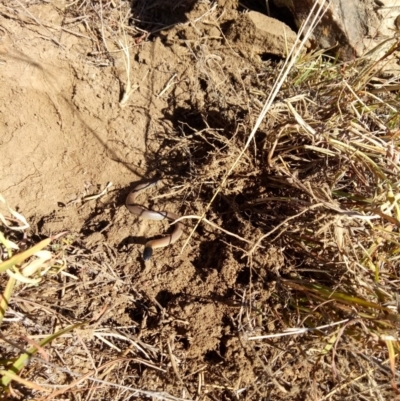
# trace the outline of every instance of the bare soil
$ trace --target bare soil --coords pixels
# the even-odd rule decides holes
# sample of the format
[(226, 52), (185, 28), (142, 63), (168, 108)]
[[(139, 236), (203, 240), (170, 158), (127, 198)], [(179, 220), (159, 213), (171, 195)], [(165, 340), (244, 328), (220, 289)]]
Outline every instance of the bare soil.
[[(80, 8), (64, 6), (62, 2), (30, 2), (29, 7), (16, 11), (5, 3), (0, 7), (0, 194), (30, 222), (33, 241), (68, 229), (63, 246), (68, 275), (56, 275), (38, 288), (21, 286), (11, 309), (27, 313), (26, 334), (40, 339), (58, 327), (97, 318), (96, 322), (56, 341), (49, 350), (50, 362), (82, 375), (114, 359), (119, 361), (98, 372), (97, 378), (116, 384), (154, 392), (167, 392), (176, 397), (207, 400), (250, 399), (298, 400), (319, 399), (333, 391), (341, 400), (340, 381), (334, 381), (329, 361), (312, 347), (312, 338), (284, 338), (257, 343), (242, 340), (242, 328), (248, 333), (274, 332), (286, 329), (285, 294), (280, 294), (279, 275), (290, 276), (293, 266), (285, 262), (281, 247), (267, 246), (250, 261), (243, 257), (247, 243), (202, 223), (183, 247), (197, 220), (185, 220), (185, 234), (177, 244), (157, 251), (146, 264), (141, 257), (145, 241), (169, 229), (167, 224), (142, 220), (130, 214), (123, 203), (131, 188), (142, 180), (161, 179), (159, 185), (141, 198), (145, 205), (183, 215), (201, 215), (231, 162), (236, 157), (274, 79), (278, 65), (238, 51), (235, 43), (224, 40), (224, 33), (239, 14), (235, 3), (226, 5), (224, 12), (213, 10), (206, 1), (169, 9), (149, 10), (147, 16), (164, 28), (146, 37), (148, 26), (137, 24), (144, 32), (125, 27), (125, 36), (118, 25), (126, 7), (97, 3), (79, 2)], [(262, 125), (252, 152), (262, 152), (266, 164), (253, 165), (247, 158), (207, 213), (208, 220), (252, 242), (266, 231), (255, 213), (239, 210), (240, 206), (268, 190), (265, 132), (280, 120), (279, 110)], [(88, 383), (77, 393), (66, 393), (54, 399), (77, 399), (79, 392), (92, 392), (91, 400), (124, 398), (122, 389)], [(70, 383), (77, 378), (34, 361), (30, 369), (36, 369), (36, 382), (57, 385)], [(129, 81), (122, 45), (129, 46), (131, 92), (126, 102), (121, 105)], [(357, 377), (358, 371), (343, 358), (338, 363), (338, 370)], [(283, 208), (274, 210), (268, 221), (275, 226), (287, 212)], [(113, 185), (98, 200), (86, 198), (102, 191), (110, 181)], [(92, 20), (101, 15), (105, 24), (95, 27)], [(268, 216), (272, 206), (265, 205), (262, 213)], [(11, 335), (16, 328), (10, 323), (6, 331)]]

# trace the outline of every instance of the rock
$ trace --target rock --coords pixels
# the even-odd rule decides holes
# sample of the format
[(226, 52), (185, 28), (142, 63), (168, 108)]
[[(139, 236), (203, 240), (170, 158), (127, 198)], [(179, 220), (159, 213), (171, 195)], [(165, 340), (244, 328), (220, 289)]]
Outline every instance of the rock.
[[(358, 56), (362, 56), (365, 50), (364, 39), (367, 35), (373, 34), (375, 29), (378, 25), (378, 19), (373, 9), (374, 0), (331, 0), (329, 4), (326, 12), (312, 34), (310, 39), (323, 48), (333, 48), (342, 60), (351, 60)], [(305, 22), (316, 0), (304, 0), (300, 1), (292, 0), (274, 0), (276, 7), (285, 7), (291, 12), (298, 28)]]
[(226, 37), (231, 43), (235, 47), (244, 55), (253, 59), (257, 56), (261, 56), (264, 54), (273, 55), (284, 58), (286, 57), (287, 53), (291, 48), (296, 38), (296, 34), (284, 23), (260, 13), (254, 11), (250, 11), (240, 15), (232, 24), (228, 29), (226, 33)]

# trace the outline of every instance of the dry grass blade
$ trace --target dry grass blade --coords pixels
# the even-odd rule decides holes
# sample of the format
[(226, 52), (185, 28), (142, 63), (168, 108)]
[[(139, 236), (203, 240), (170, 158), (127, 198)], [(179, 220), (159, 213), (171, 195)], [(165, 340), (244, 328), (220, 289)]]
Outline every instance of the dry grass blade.
[(22, 224), (19, 226), (11, 226), (8, 222), (9, 219), (5, 218), (1, 212), (0, 214), (0, 221), (7, 227), (14, 230), (21, 230), (21, 231), (26, 229), (30, 227), (26, 220), (24, 216), (9, 207), (6, 201), (2, 195), (0, 193), (0, 202), (2, 202), (9, 212), (13, 215), (17, 222), (19, 222)]
[(323, 330), (329, 328), (346, 323), (350, 320), (346, 319), (341, 321), (313, 328), (291, 328), (282, 333), (277, 333), (269, 335), (257, 336), (249, 337), (246, 339), (251, 340), (260, 340), (272, 338), (277, 338), (285, 336), (289, 336), (308, 333), (314, 331), (319, 330)]
[(14, 381), (28, 388), (39, 391), (48, 392), (49, 390), (31, 381), (26, 380), (22, 378), (16, 374), (12, 371), (8, 370), (4, 371), (0, 370), (0, 375), (4, 376), (3, 377), (2, 382), (4, 378), (8, 381)]
[(16, 265), (20, 265), (23, 262), (28, 258), (34, 255), (41, 250), (46, 247), (53, 241), (61, 237), (67, 233), (65, 232), (61, 233), (46, 239), (33, 246), (25, 251), (15, 255), (8, 259), (0, 263), (0, 272), (3, 272), (11, 268)]
[(283, 280), (283, 283), (289, 286), (289, 287), (312, 293), (319, 295), (322, 299), (334, 299), (340, 302), (350, 305), (359, 305), (367, 308), (371, 308), (391, 313), (390, 309), (384, 307), (376, 303), (368, 301), (364, 299), (358, 297), (343, 293), (337, 292), (329, 288), (324, 287), (320, 285), (299, 281), (288, 280)]
[[(193, 219), (195, 220), (204, 222), (214, 228), (228, 235), (238, 239), (249, 244), (253, 244), (253, 242), (246, 239), (236, 234), (224, 229), (216, 224), (203, 217), (194, 215), (187, 215), (181, 217), (170, 224), (173, 224), (177, 222), (189, 219)], [(259, 247), (263, 247), (259, 245), (254, 245), (253, 249)]]
[(104, 189), (103, 189), (100, 193), (83, 197), (83, 201), (96, 200), (100, 198), (106, 194), (113, 184), (111, 183), (113, 182), (108, 182)]
[(388, 340), (386, 340), (386, 344), (388, 348), (388, 350), (390, 366), (392, 373), (393, 377), (392, 378), (392, 387), (396, 394), (400, 394), (399, 393), (396, 381), (396, 372), (397, 372), (395, 360), (396, 360), (396, 356), (399, 356), (396, 353), (394, 345), (394, 341)]
[(3, 321), (10, 302), (11, 297), (16, 283), (16, 279), (11, 277), (8, 281), (6, 286), (1, 297), (0, 304), (0, 326)]

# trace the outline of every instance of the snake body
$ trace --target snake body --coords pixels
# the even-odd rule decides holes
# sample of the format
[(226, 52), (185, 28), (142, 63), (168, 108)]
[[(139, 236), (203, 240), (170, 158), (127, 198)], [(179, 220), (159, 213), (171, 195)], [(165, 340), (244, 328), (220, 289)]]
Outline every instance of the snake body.
[[(154, 220), (162, 220), (166, 219), (173, 221), (181, 217), (174, 213), (165, 211), (156, 211), (148, 209), (146, 207), (136, 204), (136, 198), (140, 193), (157, 184), (157, 181), (153, 182), (150, 182), (138, 184), (127, 196), (125, 204), (127, 209), (133, 214), (145, 219)], [(177, 222), (174, 230), (171, 234), (155, 240), (151, 240), (146, 243), (143, 254), (143, 259), (146, 261), (150, 259), (153, 253), (153, 249), (165, 247), (176, 242), (179, 239), (183, 232), (183, 223)]]

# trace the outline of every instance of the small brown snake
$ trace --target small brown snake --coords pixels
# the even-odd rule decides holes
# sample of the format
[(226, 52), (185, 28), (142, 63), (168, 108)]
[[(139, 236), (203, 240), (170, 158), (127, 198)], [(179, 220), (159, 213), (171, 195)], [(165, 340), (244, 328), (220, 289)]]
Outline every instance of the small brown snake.
[[(129, 194), (126, 199), (125, 205), (130, 212), (142, 218), (152, 220), (162, 220), (166, 219), (174, 221), (180, 217), (174, 213), (163, 211), (153, 211), (135, 203), (137, 195), (149, 188), (157, 184), (157, 181), (153, 182), (150, 182), (138, 184)], [(175, 225), (175, 229), (171, 234), (155, 240), (151, 240), (146, 243), (143, 254), (143, 259), (146, 261), (150, 259), (153, 253), (153, 249), (165, 247), (176, 242), (179, 239), (183, 232), (183, 224), (178, 221)]]

